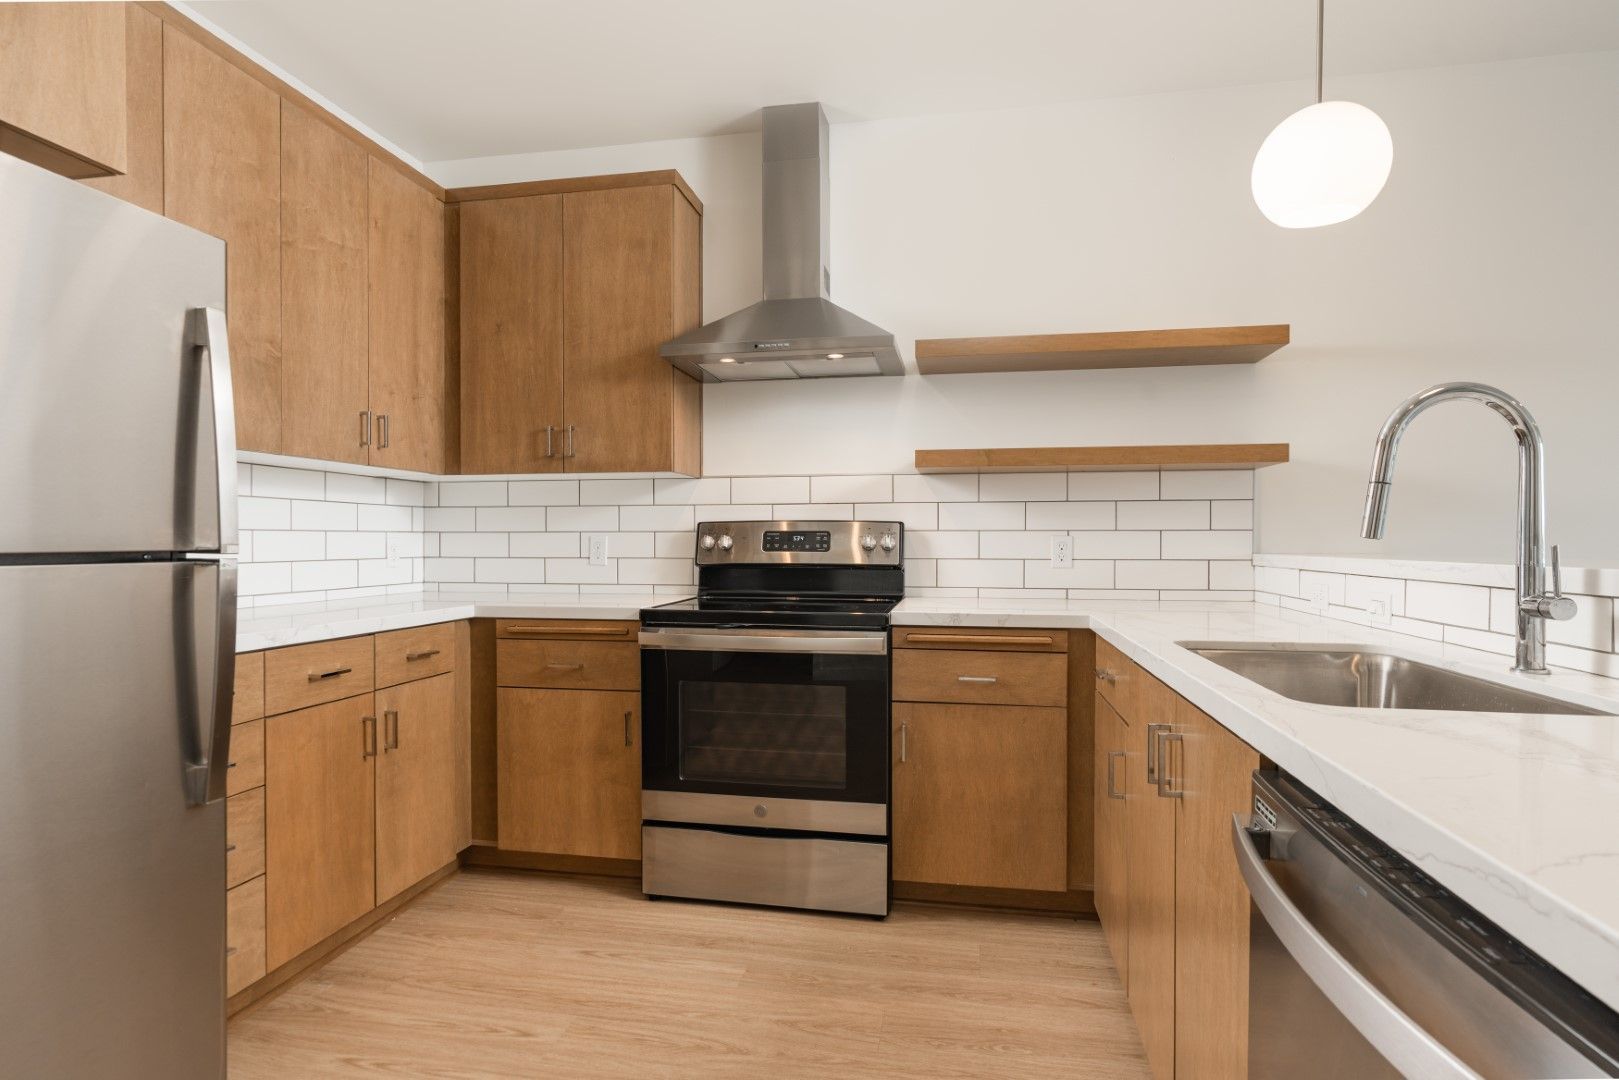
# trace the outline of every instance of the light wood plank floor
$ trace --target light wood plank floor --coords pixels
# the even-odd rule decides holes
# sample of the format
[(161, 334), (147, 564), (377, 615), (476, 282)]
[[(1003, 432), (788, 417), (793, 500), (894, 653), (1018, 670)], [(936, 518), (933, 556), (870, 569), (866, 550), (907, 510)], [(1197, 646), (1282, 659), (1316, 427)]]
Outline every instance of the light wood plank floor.
[(1096, 922), (902, 905), (885, 921), (642, 898), (635, 882), (467, 870), (420, 898), (370, 936), (279, 996), (237, 1016), (229, 1026), (229, 1066), (232, 1079), (322, 1077), (506, 1077), (742, 1080), (1141, 1077), (1149, 1076), (1125, 999)]

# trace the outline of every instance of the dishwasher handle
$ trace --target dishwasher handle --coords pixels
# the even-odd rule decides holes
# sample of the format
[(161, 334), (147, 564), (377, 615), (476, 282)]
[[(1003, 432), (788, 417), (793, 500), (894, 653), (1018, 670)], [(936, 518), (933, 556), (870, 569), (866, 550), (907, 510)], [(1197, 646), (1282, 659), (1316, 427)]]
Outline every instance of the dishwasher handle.
[(1424, 1080), (1443, 1078), (1478, 1078), (1478, 1074), (1412, 1020), (1338, 952), (1308, 920), (1271, 875), (1240, 815), (1232, 814), (1232, 838), (1238, 865), (1256, 908), (1306, 975), (1355, 1029), (1403, 1075)]

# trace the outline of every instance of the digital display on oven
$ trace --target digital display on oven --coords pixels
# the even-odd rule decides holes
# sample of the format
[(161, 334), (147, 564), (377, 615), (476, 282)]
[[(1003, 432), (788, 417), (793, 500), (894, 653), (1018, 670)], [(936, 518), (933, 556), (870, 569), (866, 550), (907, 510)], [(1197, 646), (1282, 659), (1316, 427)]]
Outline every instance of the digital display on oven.
[(808, 531), (800, 532), (778, 531), (764, 531), (763, 536), (763, 551), (768, 552), (830, 552), (830, 531)]

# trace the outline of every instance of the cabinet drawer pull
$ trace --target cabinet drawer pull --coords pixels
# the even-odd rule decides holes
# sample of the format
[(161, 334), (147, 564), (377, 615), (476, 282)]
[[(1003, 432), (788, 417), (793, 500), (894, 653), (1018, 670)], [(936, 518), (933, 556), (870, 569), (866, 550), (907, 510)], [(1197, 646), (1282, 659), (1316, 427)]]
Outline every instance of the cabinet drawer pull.
[(1124, 799), (1126, 794), (1115, 790), (1115, 770), (1117, 759), (1125, 757), (1125, 751), (1109, 751), (1107, 755), (1107, 794), (1109, 798), (1118, 799)]
[(436, 648), (414, 652), (407, 652), (404, 659), (408, 662), (412, 662), (433, 657), (440, 654), (440, 649)]
[(378, 750), (377, 741), (376, 716), (366, 716), (361, 718), (362, 736), (362, 758), (372, 758), (377, 756)]
[(573, 458), (575, 455), (575, 435), (576, 429), (574, 425), (568, 425), (565, 430), (565, 448), (563, 454), (563, 458)]
[(550, 663), (546, 664), (546, 670), (565, 671), (571, 671), (582, 670), (585, 665), (582, 662), (578, 663)]
[(1184, 745), (1184, 734), (1166, 730), (1160, 737), (1158, 747), (1160, 758), (1158, 766), (1157, 792), (1160, 797), (1176, 799), (1183, 798), (1185, 794), (1185, 787), (1176, 787), (1172, 782), (1169, 770), (1169, 757), (1168, 744), (1172, 742)]
[(237, 947), (233, 946), (229, 946), (225, 951), (225, 955), (229, 957), (234, 955), (238, 952)]
[(900, 763), (906, 763), (908, 755), (908, 722), (902, 720), (900, 727)]
[(237, 761), (228, 761), (227, 768), (233, 769), (237, 767)]
[(234, 853), (237, 849), (237, 844), (231, 843), (226, 845), (225, 850), (226, 854)]
[(570, 637), (589, 636), (610, 636), (623, 637), (629, 635), (628, 627), (562, 627), (518, 624), (506, 626), (505, 632), (512, 634), (564, 636)]
[(554, 436), (555, 430), (554, 426), (548, 425), (545, 429), (546, 448), (544, 457), (552, 459), (555, 455)]
[(633, 745), (632, 724), (632, 711), (626, 710), (624, 713), (624, 745), (628, 747)]
[(961, 675), (957, 677), (959, 682), (977, 684), (994, 684), (998, 682), (998, 677), (990, 676), (981, 676)]
[(1116, 684), (1119, 676), (1114, 672), (1108, 669), (1102, 668), (1095, 668), (1095, 676), (1097, 680), (1106, 682), (1110, 684)]
[(353, 667), (343, 667), (324, 672), (308, 674), (308, 682), (313, 683), (333, 678), (352, 673)]
[(913, 634), (908, 635), (906, 640), (911, 643), (979, 645), (1051, 646), (1055, 640), (1049, 636), (1014, 636), (951, 634)]
[(1146, 781), (1156, 787), (1161, 783), (1159, 774), (1160, 754), (1160, 738), (1171, 726), (1166, 723), (1149, 723), (1146, 728), (1147, 751), (1146, 756)]
[(387, 449), (390, 444), (390, 423), (388, 414), (378, 414), (377, 418), (378, 428), (378, 440), (377, 445), (379, 449)]
[(360, 439), (360, 446), (365, 447), (370, 447), (371, 414), (369, 410), (364, 410), (359, 413), (361, 434)]
[(389, 709), (383, 712), (384, 739), (383, 746), (383, 751), (399, 749), (399, 710)]

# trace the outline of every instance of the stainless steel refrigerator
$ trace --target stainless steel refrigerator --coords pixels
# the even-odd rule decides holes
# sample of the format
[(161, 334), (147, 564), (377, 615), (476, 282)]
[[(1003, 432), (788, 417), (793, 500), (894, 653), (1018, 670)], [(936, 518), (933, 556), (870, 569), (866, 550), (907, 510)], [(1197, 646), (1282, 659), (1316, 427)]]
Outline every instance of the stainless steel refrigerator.
[(224, 315), (226, 251), (218, 240), (0, 153), (0, 1075), (24, 1077), (216, 1078), (224, 1075), (225, 856), (224, 797), (234, 663), (236, 526), (234, 419)]

